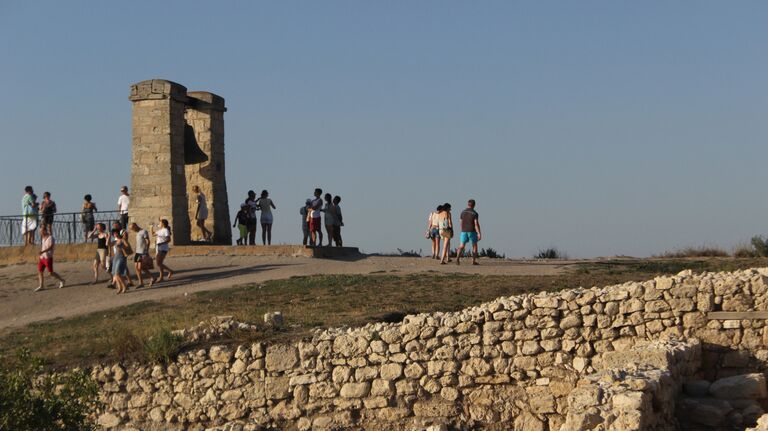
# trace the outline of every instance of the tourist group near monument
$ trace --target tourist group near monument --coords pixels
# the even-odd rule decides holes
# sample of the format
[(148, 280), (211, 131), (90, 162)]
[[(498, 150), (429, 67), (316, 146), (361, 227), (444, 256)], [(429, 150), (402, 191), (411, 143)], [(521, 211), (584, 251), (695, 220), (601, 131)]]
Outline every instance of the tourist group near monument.
[[(90, 193), (84, 196), (80, 214), (84, 242), (96, 242), (96, 248), (92, 267), (94, 284), (98, 283), (100, 272), (104, 272), (110, 276), (109, 288), (115, 288), (117, 294), (124, 293), (129, 287), (142, 288), (146, 282), (150, 286), (173, 277), (173, 270), (164, 263), (174, 236), (168, 219), (161, 216), (146, 229), (129, 219), (130, 194), (127, 186), (122, 186), (117, 202), (117, 217), (108, 229), (105, 223), (97, 223), (95, 216), (98, 209)], [(38, 263), (38, 285), (34, 291), (44, 290), (46, 271), (58, 281), (58, 287), (63, 288), (66, 282), (54, 269), (55, 240), (52, 229), (57, 208), (49, 192), (43, 192), (43, 199), (39, 202), (32, 186), (25, 186), (21, 204), (22, 215), (21, 230), (25, 245), (34, 245), (39, 231), (41, 246)], [(343, 247), (341, 229), (344, 225), (339, 196), (325, 193), (318, 187), (299, 209), (303, 246), (323, 246), (323, 225), (325, 230), (328, 246)], [(262, 245), (271, 245), (274, 217), (272, 210), (277, 208), (267, 190), (263, 190), (257, 199), (255, 191), (250, 190), (235, 217), (234, 227), (238, 228), (239, 236), (236, 245), (255, 245), (257, 224), (262, 225)], [(426, 235), (432, 246), (432, 258), (439, 259), (441, 264), (451, 261), (450, 242), (455, 234), (450, 203), (444, 203), (429, 214)], [(475, 200), (470, 198), (467, 208), (460, 215), (460, 244), (456, 252), (456, 264), (460, 264), (467, 243), (472, 247), (472, 263), (477, 266), (478, 244), (482, 237)], [(200, 232), (200, 243), (212, 243), (214, 234), (206, 227), (209, 211), (205, 194), (197, 186), (193, 186), (195, 224)], [(138, 284), (134, 284), (127, 263), (132, 257)], [(150, 257), (150, 242), (155, 241), (155, 258)], [(134, 242), (130, 238), (130, 233), (134, 234)], [(152, 274), (157, 266), (157, 275)]]

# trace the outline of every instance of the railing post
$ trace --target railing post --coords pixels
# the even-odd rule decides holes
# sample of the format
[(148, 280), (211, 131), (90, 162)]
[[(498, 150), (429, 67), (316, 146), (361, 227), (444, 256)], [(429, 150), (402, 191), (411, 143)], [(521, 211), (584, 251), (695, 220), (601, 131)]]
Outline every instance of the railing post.
[(72, 214), (72, 223), (68, 223), (68, 232), (69, 242), (70, 244), (73, 243), (72, 238), (72, 234), (74, 219), (74, 214)]
[(12, 246), (13, 244), (13, 223), (9, 222), (8, 224), (9, 238), (8, 246)]

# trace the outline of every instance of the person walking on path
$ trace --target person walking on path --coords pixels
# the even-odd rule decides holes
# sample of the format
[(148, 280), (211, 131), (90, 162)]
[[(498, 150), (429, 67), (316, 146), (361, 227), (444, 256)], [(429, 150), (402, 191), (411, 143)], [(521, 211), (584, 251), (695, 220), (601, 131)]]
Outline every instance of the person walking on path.
[(272, 209), (276, 209), (274, 202), (269, 198), (269, 194), (267, 190), (263, 190), (260, 197), (256, 202), (257, 206), (261, 212), (260, 221), (262, 228), (262, 239), (263, 245), (271, 245), (273, 218)]
[(236, 213), (235, 220), (233, 227), (237, 227), (239, 232), (239, 238), (236, 242), (237, 245), (244, 245), (247, 240), (248, 206), (246, 203), (242, 203), (238, 212)]
[(59, 274), (54, 271), (54, 258), (55, 240), (48, 229), (45, 225), (40, 228), (41, 240), (41, 249), (38, 264), (38, 287), (33, 291), (37, 292), (44, 289), (44, 270), (47, 269), (50, 275), (59, 281), (58, 288), (63, 288), (65, 283), (64, 279)]
[(321, 227), (322, 217), (322, 211), (323, 201), (321, 197), (322, 193), (322, 189), (316, 188), (314, 192), (314, 197), (311, 202), (311, 210), (308, 217), (311, 239), (311, 246), (320, 245), (321, 247), (323, 240), (323, 236)]
[(164, 264), (166, 258), (170, 248), (171, 237), (171, 233), (167, 219), (161, 219), (159, 228), (156, 232), (154, 224), (151, 228), (153, 236), (156, 238), (156, 262), (159, 272), (159, 276), (156, 281), (159, 282), (163, 281), (164, 277), (164, 271), (167, 272), (167, 278), (170, 280), (173, 274), (172, 270)]
[(95, 218), (94, 213), (97, 212), (97, 207), (92, 201), (92, 197), (89, 193), (84, 196), (84, 201), (81, 210), (81, 222), (83, 223), (84, 237), (84, 242), (86, 242), (90, 239), (94, 239), (89, 235), (95, 230)]
[(26, 186), (24, 194), (21, 201), (22, 219), (22, 224), (21, 231), (24, 241), (24, 245), (31, 245), (35, 243), (35, 233), (38, 224), (37, 215), (37, 205), (35, 201), (34, 192), (32, 186)]
[(51, 193), (47, 191), (43, 193), (43, 200), (40, 205), (40, 209), (39, 211), (42, 216), (42, 226), (46, 227), (49, 233), (52, 233), (52, 227), (54, 220), (54, 215), (57, 211), (56, 204), (51, 198)]
[(474, 199), (469, 199), (467, 208), (463, 210), (460, 216), (461, 226), (460, 245), (457, 251), (456, 264), (460, 266), (460, 259), (464, 251), (466, 243), (471, 243), (472, 249), (472, 265), (478, 265), (477, 259), (478, 257), (478, 243), (482, 238), (478, 213), (474, 210), (476, 203)]
[(440, 264), (445, 264), (450, 261), (450, 241), (454, 235), (451, 213), (451, 206), (448, 202), (442, 205), (442, 211), (439, 213), (438, 218), (439, 233), (443, 243), (443, 249), (440, 261)]
[(127, 290), (126, 285), (123, 279), (123, 274), (127, 272), (127, 257), (129, 253), (126, 249), (127, 247), (127, 243), (121, 233), (120, 229), (112, 229), (112, 245), (111, 247), (112, 263), (111, 267), (112, 271), (112, 284), (116, 289), (116, 294), (122, 294)]
[(208, 216), (208, 209), (205, 195), (200, 190), (199, 186), (195, 185), (192, 189), (195, 194), (196, 205), (195, 216), (196, 225), (200, 230), (202, 237), (202, 241), (211, 242), (213, 234), (206, 228), (205, 223)]
[[(123, 248), (130, 248), (129, 236), (127, 229), (123, 229), (119, 221), (113, 221), (112, 227), (109, 245), (110, 245), (110, 252), (114, 251), (115, 235), (113, 234), (117, 233), (117, 236), (122, 239)], [(120, 275), (124, 277), (127, 282), (126, 284), (129, 288), (134, 286), (127, 263), (121, 269)], [(114, 272), (114, 260), (115, 256), (112, 252), (110, 255), (110, 271)], [(129, 250), (125, 255), (126, 257), (132, 253)], [(115, 287), (112, 283), (108, 287)]]
[(93, 231), (88, 235), (90, 240), (96, 239), (97, 245), (96, 254), (93, 263), (93, 269), (94, 279), (91, 284), (98, 284), (99, 267), (106, 272), (109, 272), (107, 265), (107, 258), (109, 254), (108, 247), (109, 235), (106, 231), (106, 226), (102, 223), (98, 223)]
[(247, 222), (248, 240), (248, 245), (255, 245), (257, 226), (256, 210), (257, 210), (256, 198), (256, 194), (253, 190), (249, 190), (245, 202), (247, 206), (248, 212), (247, 211), (248, 218)]
[(301, 207), (299, 211), (300, 212), (303, 237), (303, 241), (302, 242), (303, 246), (307, 246), (310, 236), (309, 221), (308, 216), (312, 201), (311, 199), (307, 199), (304, 206)]
[(428, 217), (428, 222), (425, 237), (431, 241), (432, 259), (440, 259), (440, 244), (439, 221), (439, 214), (442, 210), (442, 205), (439, 205), (436, 210), (430, 213)]
[(338, 195), (333, 198), (333, 203), (335, 210), (335, 215), (336, 217), (334, 225), (334, 241), (337, 247), (342, 247), (342, 240), (340, 230), (343, 225), (343, 220), (340, 205), (341, 199)]
[(324, 197), (325, 203), (324, 207), (322, 211), (325, 213), (324, 222), (325, 227), (328, 241), (328, 247), (332, 246), (333, 238), (335, 237), (336, 211), (332, 201), (332, 196), (330, 193), (326, 193)]
[(129, 214), (128, 216), (130, 201), (130, 196), (128, 191), (128, 187), (124, 185), (120, 190), (121, 194), (118, 199), (117, 204), (117, 209), (119, 213), (120, 218), (120, 222), (122, 229), (127, 229)]
[(150, 240), (149, 233), (134, 222), (130, 226), (132, 231), (136, 234), (136, 246), (135, 250), (134, 261), (138, 282), (137, 289), (143, 287), (144, 283), (144, 279), (141, 275), (145, 274), (149, 279), (149, 286), (152, 286), (155, 281), (154, 277), (150, 272), (152, 265), (152, 260), (149, 254), (149, 248)]

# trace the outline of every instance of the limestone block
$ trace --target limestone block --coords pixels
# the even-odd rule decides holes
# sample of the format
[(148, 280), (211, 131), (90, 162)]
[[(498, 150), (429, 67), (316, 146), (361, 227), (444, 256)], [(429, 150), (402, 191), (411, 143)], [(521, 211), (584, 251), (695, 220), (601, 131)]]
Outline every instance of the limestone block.
[(387, 380), (395, 380), (399, 378), (403, 373), (403, 365), (395, 363), (386, 364), (381, 367), (380, 375), (382, 379)]
[(361, 382), (359, 383), (347, 383), (342, 386), (340, 393), (341, 396), (345, 398), (362, 398), (367, 396), (370, 390), (371, 384), (368, 382)]
[(284, 344), (270, 346), (267, 350), (265, 365), (268, 371), (284, 371), (292, 369), (298, 364), (299, 360), (298, 349), (293, 346)]
[(233, 356), (233, 351), (229, 347), (225, 346), (212, 346), (209, 352), (209, 356), (212, 361), (222, 363), (229, 363)]

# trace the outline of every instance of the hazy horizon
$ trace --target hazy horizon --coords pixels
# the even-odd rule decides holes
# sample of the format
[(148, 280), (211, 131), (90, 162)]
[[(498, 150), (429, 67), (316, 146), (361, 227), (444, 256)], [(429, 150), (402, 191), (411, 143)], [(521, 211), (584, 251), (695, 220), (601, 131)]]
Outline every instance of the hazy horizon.
[(51, 191), (60, 211), (79, 211), (83, 194), (90, 193), (102, 211), (114, 209), (121, 184), (130, 184), (131, 123), (129, 85), (149, 78), (170, 79), (192, 90), (210, 91), (226, 98), (226, 165), (231, 217), (249, 189), (268, 189), (276, 205), (273, 243), (298, 243), (301, 239), (298, 209), (316, 186), (342, 197), (345, 243), (369, 252), (430, 249), (424, 234), (428, 212), (440, 203), (451, 202), (456, 217), (468, 198), (476, 198), (484, 236), (481, 247), (491, 247), (512, 257), (531, 257), (538, 249), (554, 246), (574, 257), (625, 255), (642, 257), (687, 246), (716, 245), (727, 249), (765, 231), (768, 208), (762, 190), (768, 176), (768, 60), (763, 47), (768, 35), (768, 2), (664, 2), (620, 3), (604, 1), (533, 3), (492, 1), (475, 4), (437, 1), (370, 3), (344, 1), (220, 4), (197, 2), (66, 3), (48, 2), (0, 2), (0, 77), (5, 86), (0, 118), (2, 157), (0, 173), (0, 214), (17, 214), (24, 185)]

